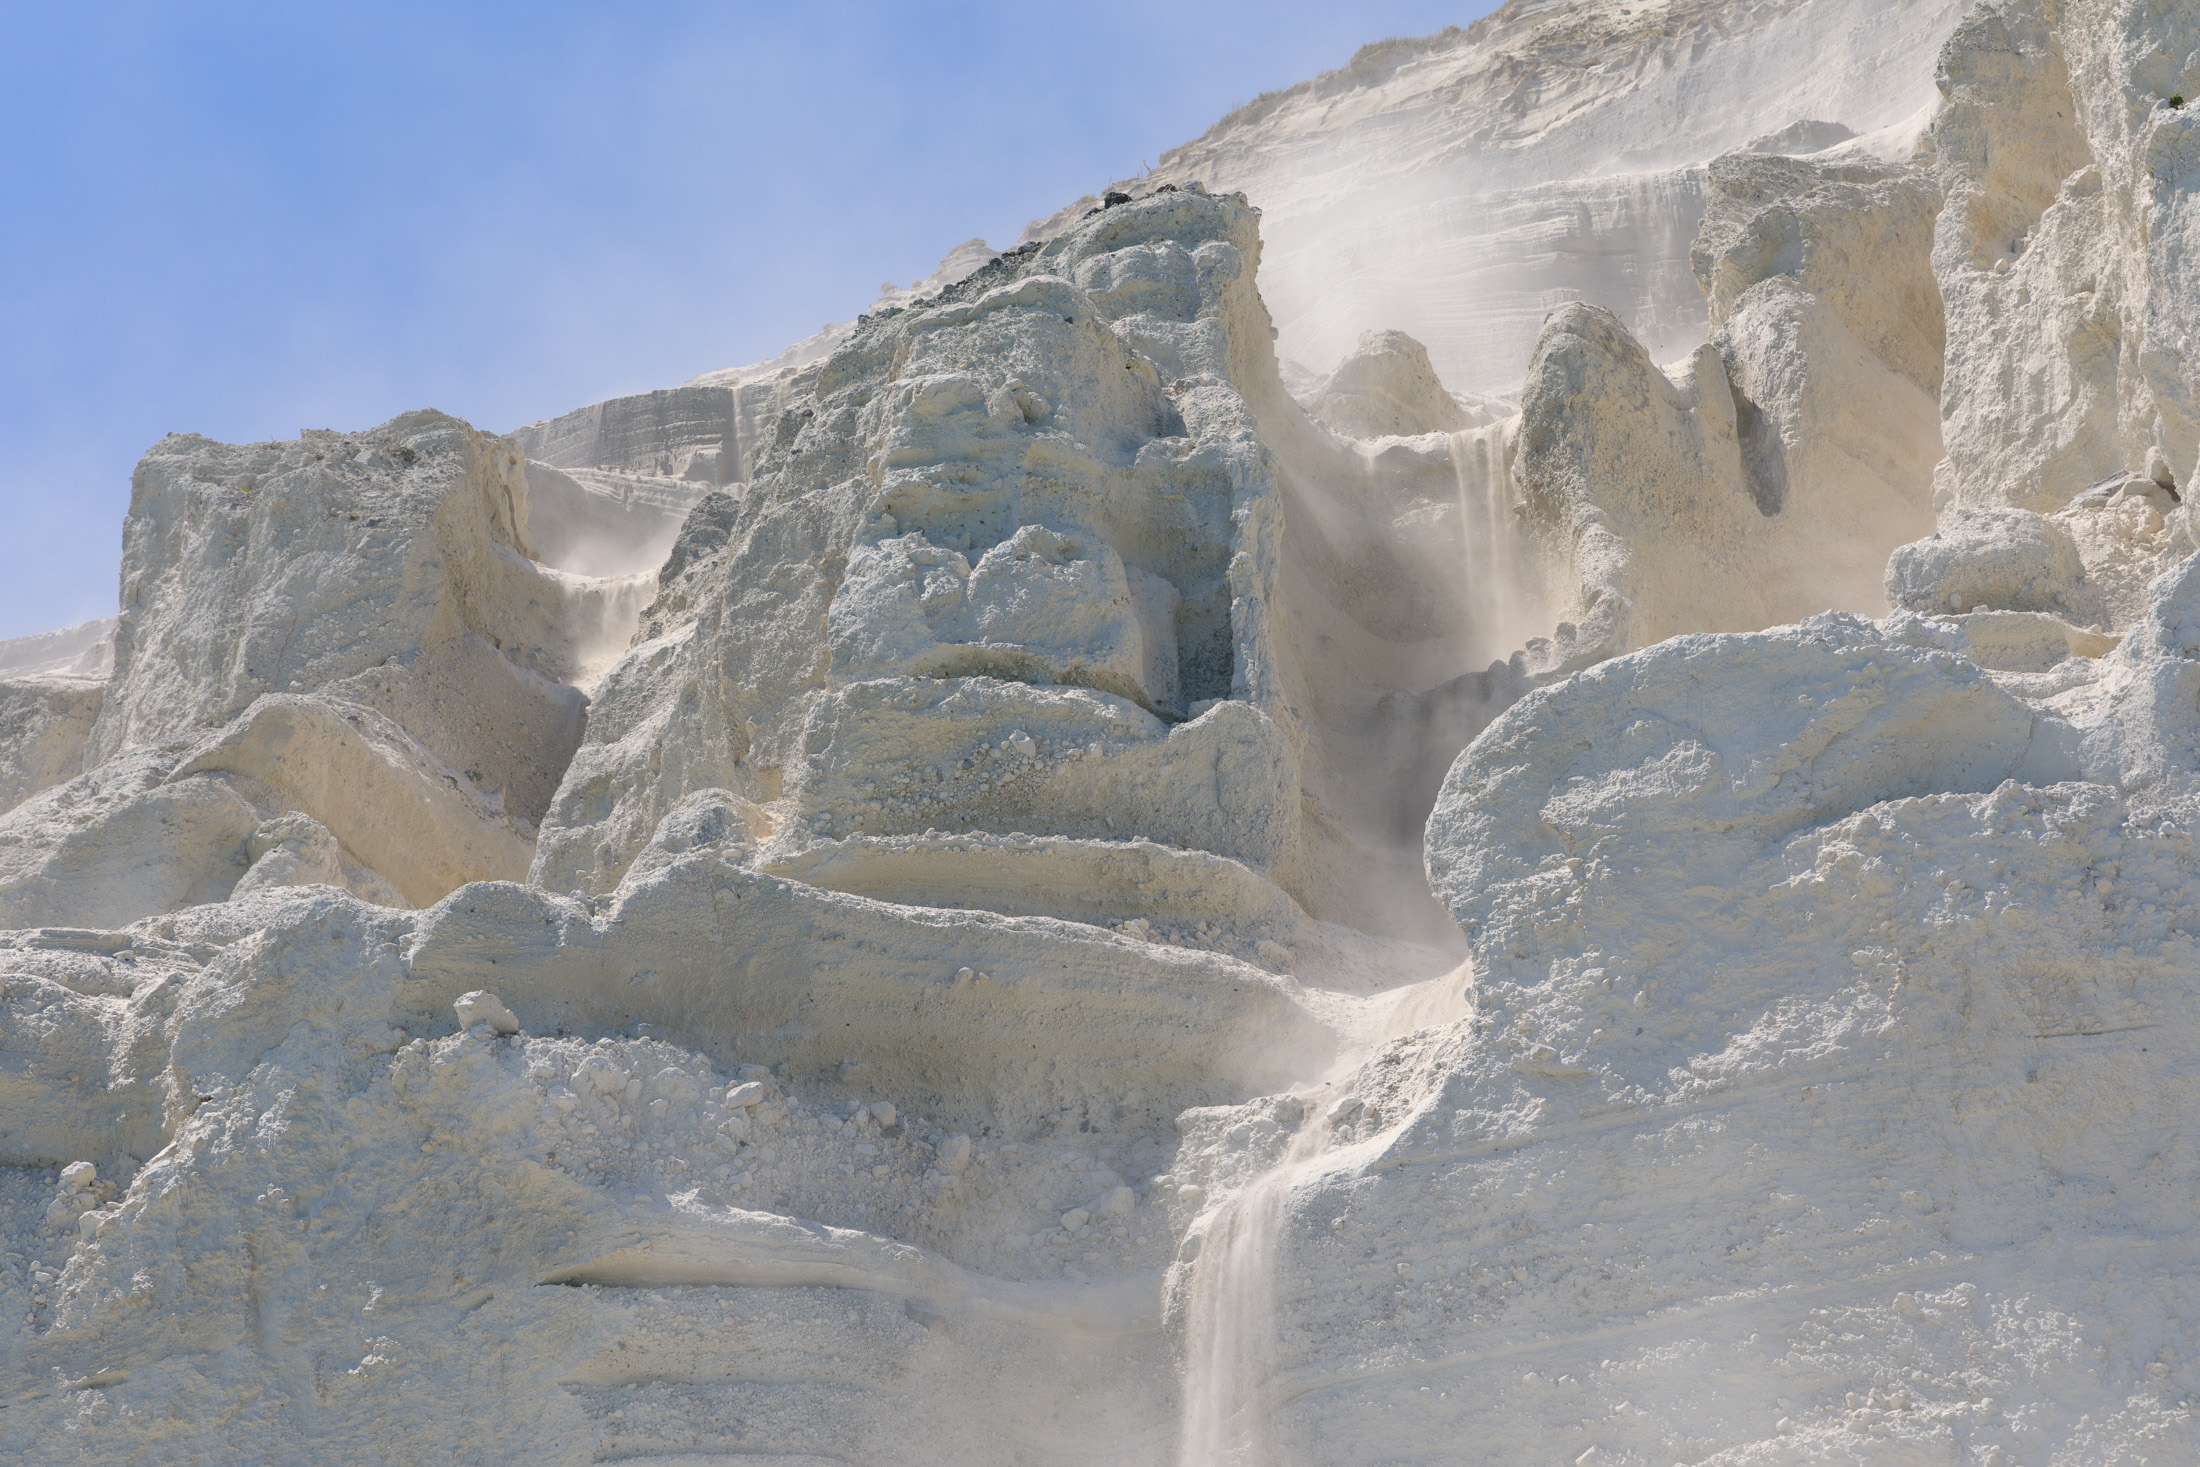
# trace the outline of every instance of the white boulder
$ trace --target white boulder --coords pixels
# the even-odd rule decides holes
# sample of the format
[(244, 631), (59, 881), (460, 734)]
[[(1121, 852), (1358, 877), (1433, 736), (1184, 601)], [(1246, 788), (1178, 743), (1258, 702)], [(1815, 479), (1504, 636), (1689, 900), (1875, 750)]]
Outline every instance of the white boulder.
[(1940, 528), (1926, 539), (1896, 548), (1886, 564), (1886, 591), (1891, 603), (1926, 614), (1960, 613), (1983, 609), (2002, 611), (2055, 611), (2077, 598), (2085, 571), (2076, 545), (2062, 526), (2036, 513), (2012, 508), (1962, 508), (1942, 517)]
[(519, 1021), (495, 994), (482, 990), (474, 990), (459, 996), (452, 1004), (460, 1029), (466, 1029), (477, 1023), (484, 1024), (496, 1035), (512, 1035), (519, 1032)]

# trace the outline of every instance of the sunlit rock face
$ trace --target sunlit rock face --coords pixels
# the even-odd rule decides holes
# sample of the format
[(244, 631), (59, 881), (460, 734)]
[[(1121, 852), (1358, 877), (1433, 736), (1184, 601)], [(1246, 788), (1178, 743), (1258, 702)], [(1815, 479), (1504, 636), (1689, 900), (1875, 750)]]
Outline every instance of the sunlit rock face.
[(2193, 89), (2191, 55), (2200, 41), (2200, 22), (2179, 6), (2155, 16), (2104, 6), (2054, 8), (1981, 6), (1942, 60), (1946, 107), (1933, 128), (1946, 197), (1933, 259), (1950, 314), (1949, 386), (1944, 403), (1950, 457), (1935, 486), (1945, 501), (2052, 511), (2069, 500), (2073, 486), (2133, 473), (2175, 488), (2189, 480), (2200, 443), (2189, 342), (2195, 304), (2194, 205), (2184, 177), (2196, 124), (2192, 114), (2169, 100)]
[(1811, 0), (1743, 5), (1726, 0), (1517, 0), (1462, 30), (1368, 45), (1346, 67), (1249, 103), (1161, 160), (1151, 179), (1242, 189), (1262, 207), (1267, 254), (1262, 286), (1281, 331), (1280, 352), (1326, 373), (1368, 329), (1402, 329), (1423, 342), (1447, 386), (1487, 394), (1512, 386), (1552, 306), (1573, 299), (1608, 309), (1662, 361), (1680, 357), (1707, 338), (1705, 312), (1690, 266), (1691, 245), (1721, 186), (1706, 165), (1738, 148), (1798, 155), (1904, 123), (1936, 101), (1930, 60), (1968, 7), (1962, 0)]
[[(2195, 1458), (2194, 1036), (2185, 990), (2200, 969), (2200, 558), (2181, 322), (2189, 113), (2200, 20), (2137, 0), (1514, 6), (1464, 34), (1384, 47), (1173, 154), (1162, 173), (1066, 211), (1015, 251), (963, 245), (927, 280), (776, 359), (496, 436), (431, 411), (278, 445), (172, 437), (148, 454), (125, 527), (120, 622), (0, 645), (0, 1450), (10, 1460), (1209, 1464), (2182, 1461)], [(1585, 208), (1610, 249), (1503, 288), (1546, 293), (1522, 335), (1519, 299), (1459, 295), (1430, 253)], [(1308, 203), (1379, 173), (1498, 201), (1363, 235), (1357, 275), (1319, 250)], [(1428, 317), (1351, 321), (1324, 374), (1286, 369), (1292, 332), (1343, 331), (1292, 302), (1321, 269), (1360, 279), (1427, 283)], [(1651, 202), (1622, 228), (1583, 202)]]
[[(2172, 1283), (2190, 1269), (2194, 1177), (2173, 1140), (2194, 1109), (2192, 1036), (2172, 1014), (2200, 963), (2193, 890), (2200, 685), (2184, 628), (2200, 572), (2186, 481), (2189, 376), (2164, 349), (2192, 298), (2174, 239), (2190, 190), (2169, 160), (2193, 124), (2169, 99), (2194, 84), (2195, 18), (2182, 10), (2106, 4), (1979, 6), (1940, 53), (1941, 109), (1922, 140), (1943, 204), (1910, 172), (1810, 160), (1714, 163), (1733, 206), (1713, 208), (1695, 249), (1736, 405), (1793, 392), (1821, 414), (1814, 432), (1775, 412), (1788, 465), (1839, 450), (1858, 462), (1814, 470), (1835, 510), (1890, 493), (1915, 516), (1927, 438), (1903, 403), (1942, 384), (1937, 529), (1886, 558), (1884, 620), (1830, 614), (1744, 635), (1677, 635), (1531, 693), (1499, 717), (1452, 768), (1426, 830), (1429, 876), (1471, 943), (1475, 1017), (1399, 1041), (1308, 1107), (1317, 1126), (1257, 1229), (1228, 1214), (1211, 1225), (1264, 1256), (1270, 1327), (1208, 1380), (1272, 1460), (1489, 1460), (1676, 1461), (2172, 1460), (2193, 1456), (2195, 1302)], [(1716, 503), (1602, 501), (1659, 462), (1726, 463), (1709, 394), (1630, 364), (1621, 322), (1575, 309), (1552, 320), (1529, 382), (1526, 454), (1577, 443), (1564, 485), (1606, 512), (1575, 539), (1576, 574), (1599, 536), (1631, 615), (1686, 604), (1736, 542), (1711, 518), (1673, 547), (1699, 560), (1666, 588), (1641, 570), (1656, 526), (1739, 498), (1751, 463)], [(1751, 313), (1838, 322), (1837, 352), (1792, 332), (1803, 371), (1762, 371)], [(1763, 624), (1739, 597), (1793, 593), (1774, 577), (1738, 586), (1607, 648), (1699, 626)], [(1601, 460), (1575, 384), (1632, 383), (1634, 441)], [(1187, 1318), (1228, 1317), (1249, 1290), (1205, 1292), (1197, 1260), (1176, 1278)], [(1916, 281), (1918, 224), (1938, 210), (1930, 259), (1947, 345)], [(1865, 421), (1903, 452), (1873, 467)]]
[(586, 684), (632, 633), (649, 581), (567, 574), (534, 558), (526, 481), (513, 446), (436, 412), (421, 412), (360, 435), (317, 431), (292, 442), (233, 447), (187, 436), (163, 440), (139, 466), (123, 540), (123, 614), (113, 637), (113, 672), (100, 684), (66, 673), (0, 684), (24, 733), (8, 745), (19, 797), (0, 819), (0, 911), (10, 925), (111, 926), (274, 881), (274, 865), (247, 880), (264, 856), (298, 849), (294, 823), (311, 823), (312, 870), (372, 901), (425, 906), (469, 881), (525, 875), (536, 829), (582, 732)]

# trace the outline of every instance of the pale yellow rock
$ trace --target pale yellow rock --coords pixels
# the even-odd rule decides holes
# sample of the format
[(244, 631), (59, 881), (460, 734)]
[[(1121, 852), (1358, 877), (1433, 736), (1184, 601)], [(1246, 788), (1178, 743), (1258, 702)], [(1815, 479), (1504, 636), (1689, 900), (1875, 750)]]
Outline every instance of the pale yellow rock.
[(415, 906), (426, 906), (470, 880), (521, 879), (532, 854), (531, 844), (467, 793), (461, 782), (435, 763), (394, 724), (361, 707), (285, 694), (263, 699), (220, 734), (191, 750), (178, 776), (218, 773), (242, 775), (272, 788), (313, 816), (366, 865), (387, 879)]

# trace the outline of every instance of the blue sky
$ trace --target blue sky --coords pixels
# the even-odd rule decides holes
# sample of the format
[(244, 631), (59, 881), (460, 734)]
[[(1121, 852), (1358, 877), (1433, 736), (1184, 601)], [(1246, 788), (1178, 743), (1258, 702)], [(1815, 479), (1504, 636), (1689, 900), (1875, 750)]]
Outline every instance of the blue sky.
[(1042, 3), (544, 4), (0, 4), (0, 637), (111, 615), (130, 468), (147, 445), (173, 429), (239, 442), (293, 436), (302, 427), (364, 428), (412, 407), (435, 406), (500, 431), (598, 399), (757, 359), (867, 304), (882, 280), (913, 281), (964, 238), (1011, 242), (1026, 222), (1151, 160), (1250, 97), (1342, 64), (1363, 42), (1465, 23), (1495, 7), (1489, 0)]

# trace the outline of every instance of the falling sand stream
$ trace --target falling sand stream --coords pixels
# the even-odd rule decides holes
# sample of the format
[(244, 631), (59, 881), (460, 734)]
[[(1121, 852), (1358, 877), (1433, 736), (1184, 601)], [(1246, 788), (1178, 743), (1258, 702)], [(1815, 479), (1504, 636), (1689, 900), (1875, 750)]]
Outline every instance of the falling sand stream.
[[(1328, 1071), (1291, 1092), (1304, 1106), (1280, 1160), (1248, 1184), (1209, 1205), (1184, 1300), (1183, 1391), (1178, 1467), (1284, 1467), (1283, 1446), (1273, 1433), (1281, 1319), (1277, 1298), (1278, 1247), (1295, 1191), (1351, 1160), (1332, 1148), (1338, 1093), (1383, 1045), (1419, 1030), (1451, 1024), (1471, 1012), (1471, 974), (1465, 964), (1439, 976), (1362, 1000)], [(1457, 608), (1467, 631), (1467, 669), (1520, 646), (1542, 627), (1544, 612), (1533, 571), (1534, 555), (1513, 510), (1512, 439), (1518, 419), (1449, 434), (1455, 484), (1461, 592)]]
[(1513, 511), (1512, 440), (1517, 418), (1450, 434), (1450, 447), (1457, 495), (1464, 610), (1474, 652), (1472, 664), (1505, 655), (1546, 628), (1530, 570), (1534, 561)]
[(1334, 1065), (1319, 1079), (1292, 1092), (1305, 1102), (1300, 1123), (1278, 1164), (1217, 1205), (1193, 1263), (1187, 1303), (1179, 1467), (1282, 1467), (1280, 1448), (1270, 1430), (1273, 1403), (1267, 1398), (1278, 1357), (1277, 1245), (1293, 1190), (1337, 1161), (1329, 1149), (1334, 1095), (1381, 1046), (1416, 1031), (1453, 1023), (1471, 1013), (1469, 968), (1463, 964), (1449, 973), (1368, 999), (1365, 1026), (1348, 1036)]

